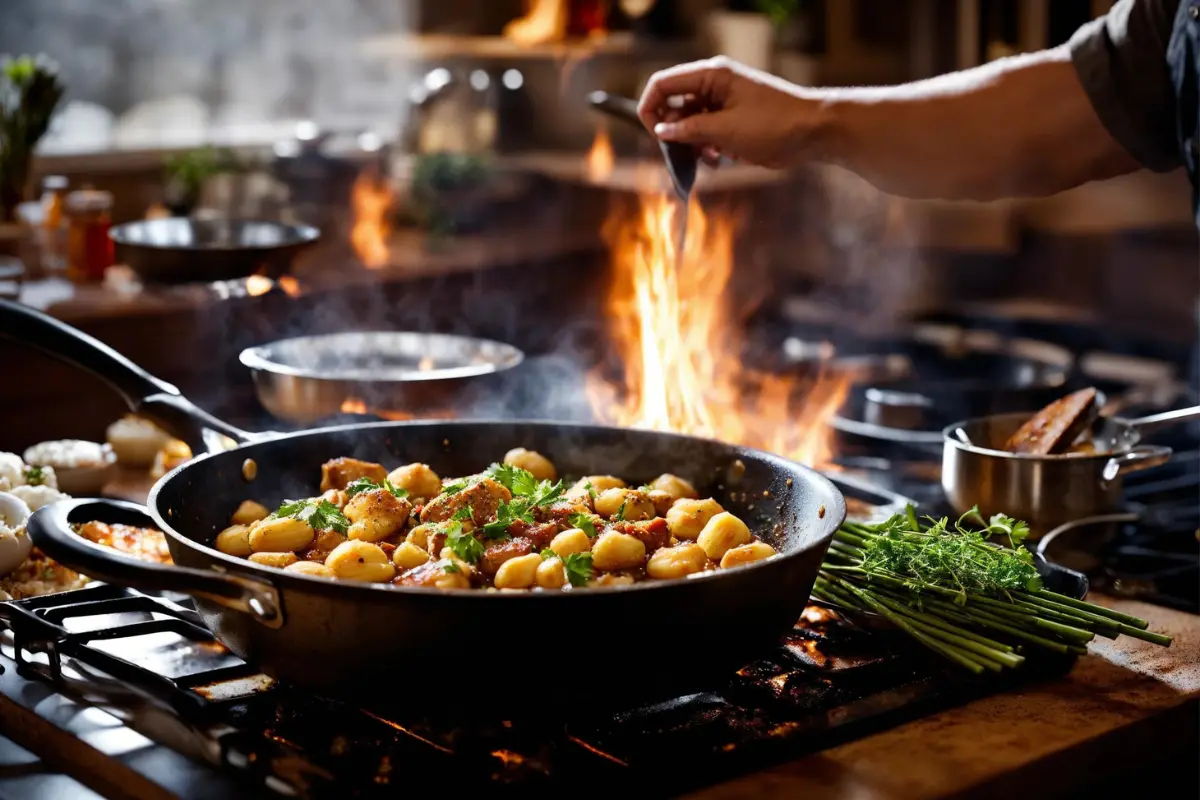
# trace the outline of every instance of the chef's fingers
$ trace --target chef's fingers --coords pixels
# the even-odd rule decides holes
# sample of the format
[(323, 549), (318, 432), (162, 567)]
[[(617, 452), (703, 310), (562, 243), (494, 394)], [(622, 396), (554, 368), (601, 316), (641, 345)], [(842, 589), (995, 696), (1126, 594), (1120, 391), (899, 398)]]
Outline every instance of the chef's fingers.
[(660, 122), (654, 126), (653, 131), (660, 140), (710, 147), (718, 150), (726, 144), (728, 138), (735, 128), (735, 121), (732, 112), (723, 111), (693, 115), (671, 122)]
[(732, 73), (725, 59), (709, 59), (676, 66), (657, 72), (650, 78), (639, 102), (638, 113), (644, 125), (650, 130), (662, 120), (671, 107), (670, 98), (693, 96), (692, 105), (698, 104), (709, 109), (720, 108), (727, 93)]
[(711, 146), (705, 146), (701, 148), (701, 159), (709, 166), (714, 168), (719, 166), (721, 158), (721, 152), (717, 149)]

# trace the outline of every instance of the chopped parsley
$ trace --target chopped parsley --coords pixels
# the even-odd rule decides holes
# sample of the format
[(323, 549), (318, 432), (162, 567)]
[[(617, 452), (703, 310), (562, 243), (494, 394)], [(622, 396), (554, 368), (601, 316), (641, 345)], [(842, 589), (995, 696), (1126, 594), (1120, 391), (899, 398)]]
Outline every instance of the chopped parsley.
[(614, 519), (617, 521), (624, 521), (625, 519), (628, 496), (622, 502), (620, 507)]
[(455, 520), (446, 527), (446, 539), (445, 546), (450, 548), (453, 553), (461, 560), (469, 564), (476, 564), (482, 556), (484, 551), (483, 546), (474, 535), (463, 531), (461, 522)]
[(594, 502), (597, 496), (596, 490), (591, 481), (586, 482), (584, 487), (588, 494), (591, 500)]
[(447, 561), (442, 567), (444, 572), (453, 574), (456, 573), (460, 573), (461, 569), (458, 565), (451, 561)]
[(465, 480), (460, 480), (443, 486), (441, 494), (448, 495), (457, 494), (466, 488), (468, 484)]
[(568, 523), (574, 527), (584, 531), (590, 539), (597, 536), (598, 532), (590, 515), (584, 512), (577, 512), (569, 516)]
[(350, 483), (345, 490), (347, 497), (351, 498), (363, 492), (384, 488), (397, 498), (406, 498), (408, 495), (408, 490), (397, 487), (385, 478), (382, 485), (367, 477), (362, 477)]
[(530, 506), (538, 507), (549, 505), (561, 498), (565, 490), (562, 482), (539, 481), (528, 471), (516, 466), (504, 464), (492, 464), (483, 474), (509, 489), (515, 498), (528, 498)]
[(46, 477), (43, 468), (39, 466), (25, 466), (23, 473), (24, 479), (28, 485), (35, 486), (44, 485), (46, 481)]
[(558, 557), (556, 553), (548, 548), (544, 549), (539, 553), (543, 561)]
[(285, 502), (270, 517), (275, 518), (291, 518), (303, 521), (315, 530), (331, 529), (339, 533), (345, 534), (350, 524), (349, 520), (345, 517), (337, 506), (324, 499), (315, 501), (305, 500)]
[(490, 539), (505, 539), (509, 538), (508, 528), (515, 522), (519, 520), (532, 525), (534, 521), (528, 498), (518, 497), (509, 502), (503, 502), (498, 506), (496, 519), (482, 526), (481, 530), (484, 536)]
[(571, 585), (576, 587), (585, 585), (593, 576), (592, 559), (592, 554), (588, 552), (581, 552), (568, 555), (562, 559), (566, 575)]
[(451, 520), (460, 522), (469, 521), (473, 521), (473, 509), (468, 505), (464, 505), (452, 515)]

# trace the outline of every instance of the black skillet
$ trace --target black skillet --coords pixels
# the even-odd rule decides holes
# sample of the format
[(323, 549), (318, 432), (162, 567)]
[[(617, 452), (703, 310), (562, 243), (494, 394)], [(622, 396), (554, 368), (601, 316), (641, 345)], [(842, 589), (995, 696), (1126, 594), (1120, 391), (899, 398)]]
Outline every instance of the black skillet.
[[(54, 559), (97, 579), (143, 589), (191, 594), (206, 625), (235, 653), (284, 681), (325, 694), (391, 698), (412, 705), (519, 714), (558, 713), (569, 707), (621, 707), (702, 687), (770, 650), (805, 608), (817, 569), (846, 511), (843, 497), (828, 480), (809, 469), (763, 452), (691, 437), (645, 431), (543, 422), (437, 422), (361, 424), (280, 435), (246, 433), (203, 413), (168, 386), (96, 340), (27, 307), (0, 301), (0, 335), (34, 347), (104, 377), (132, 407), (199, 448), (203, 426), (240, 441), (238, 449), (211, 451), (169, 473), (152, 488), (147, 508), (105, 500), (74, 500), (41, 508), (27, 525), (34, 543)], [(269, 506), (316, 493), (322, 461), (345, 455), (391, 465), (424, 461), (442, 475), (471, 474), (517, 445), (546, 453), (566, 476), (609, 472), (639, 481), (667, 471), (690, 477), (781, 551), (774, 559), (727, 572), (719, 571), (688, 579), (553, 594), (446, 591), (341, 582), (286, 573), (222, 554), (210, 546), (240, 501), (251, 497)], [(142, 563), (73, 535), (68, 525), (91, 520), (155, 526), (164, 531), (176, 567)], [(242, 464), (249, 458), (257, 464), (257, 479), (246, 482)]]

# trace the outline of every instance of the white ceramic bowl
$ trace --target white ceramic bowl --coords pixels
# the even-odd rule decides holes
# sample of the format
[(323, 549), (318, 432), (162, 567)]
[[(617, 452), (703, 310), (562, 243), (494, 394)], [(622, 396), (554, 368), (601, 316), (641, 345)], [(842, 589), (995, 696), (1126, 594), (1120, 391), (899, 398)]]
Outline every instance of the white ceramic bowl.
[(31, 541), (25, 530), (26, 523), (31, 513), (29, 507), (21, 500), (15, 496), (5, 492), (0, 492), (0, 576), (8, 575), (25, 561), (31, 549)]

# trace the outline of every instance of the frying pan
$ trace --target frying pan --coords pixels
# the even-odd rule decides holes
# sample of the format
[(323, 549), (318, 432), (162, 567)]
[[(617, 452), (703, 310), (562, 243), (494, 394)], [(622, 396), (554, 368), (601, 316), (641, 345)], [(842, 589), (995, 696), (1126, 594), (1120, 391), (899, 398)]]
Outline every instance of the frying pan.
[[(828, 480), (807, 468), (763, 452), (698, 438), (646, 431), (544, 422), (432, 422), (363, 424), (278, 435), (251, 434), (215, 419), (105, 345), (35, 310), (0, 302), (0, 334), (90, 370), (122, 393), (130, 406), (189, 442), (204, 442), (200, 428), (214, 429), (241, 443), (236, 449), (211, 451), (165, 475), (151, 490), (146, 508), (107, 500), (78, 500), (47, 506), (29, 520), (32, 541), (54, 559), (94, 578), (147, 590), (183, 592), (193, 597), (203, 621), (230, 650), (278, 679), (325, 694), (390, 699), (407, 705), (532, 715), (582, 708), (616, 708), (708, 686), (774, 646), (800, 616), (827, 546), (846, 513), (844, 498)], [(515, 445), (543, 452), (568, 476), (607, 472), (638, 481), (665, 472), (687, 475), (780, 550), (777, 557), (735, 570), (711, 572), (685, 579), (561, 593), (452, 591), (330, 581), (276, 570), (220, 553), (210, 545), (240, 501), (251, 497), (271, 507), (285, 499), (316, 494), (321, 463), (341, 455), (385, 463), (427, 462), (441, 475), (471, 474)], [(176, 567), (138, 562), (72, 534), (69, 524), (93, 519), (159, 527), (165, 534)], [(256, 479), (247, 483), (242, 468), (248, 458), (257, 464)]]
[(400, 412), (419, 418), (461, 403), (464, 390), (487, 390), (489, 379), (520, 364), (525, 357), (519, 349), (500, 342), (453, 335), (406, 332), (355, 332), (292, 338), (246, 349), (240, 355), (240, 362), (250, 368), (259, 401), (276, 418), (304, 426), (335, 415), (348, 398), (360, 399), (371, 411)]
[(273, 278), (287, 273), (296, 255), (319, 239), (319, 230), (308, 225), (291, 225), (272, 221), (232, 219), (161, 218), (135, 221), (115, 226), (108, 233), (113, 242), (116, 262), (129, 266), (143, 282), (168, 284), (230, 280), (260, 273)]

